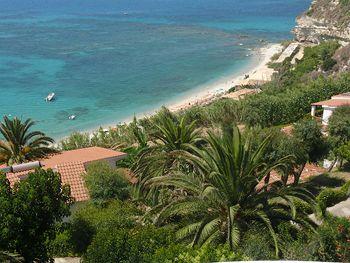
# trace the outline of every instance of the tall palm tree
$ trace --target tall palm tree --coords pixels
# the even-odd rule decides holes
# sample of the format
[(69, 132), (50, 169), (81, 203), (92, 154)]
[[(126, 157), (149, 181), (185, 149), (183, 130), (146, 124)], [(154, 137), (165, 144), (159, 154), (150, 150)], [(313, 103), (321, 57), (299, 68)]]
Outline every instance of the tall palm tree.
[(191, 238), (193, 246), (213, 242), (228, 242), (232, 250), (237, 246), (242, 236), (247, 229), (256, 224), (262, 225), (262, 229), (266, 229), (273, 238), (277, 255), (278, 251), (278, 244), (275, 229), (276, 224), (280, 222), (294, 222), (301, 225), (312, 226), (311, 221), (303, 214), (297, 214), (294, 201), (300, 199), (313, 203), (313, 196), (302, 188), (292, 187), (285, 187), (279, 182), (271, 183), (267, 186), (261, 188), (259, 184), (263, 178), (273, 170), (282, 168), (290, 162), (292, 157), (287, 156), (270, 165), (263, 163), (263, 155), (270, 138), (265, 138), (256, 151), (252, 149), (252, 137), (248, 138), (244, 141), (237, 127), (230, 131), (220, 135), (209, 134), (207, 141), (208, 147), (201, 149), (192, 149), (193, 154), (187, 152), (183, 154), (197, 168), (194, 174), (176, 174), (172, 176), (161, 176), (150, 180), (151, 185), (170, 187), (183, 194), (173, 199), (170, 203), (154, 207), (152, 211), (157, 215), (155, 223), (160, 224), (166, 223), (170, 218), (184, 218), (187, 225), (178, 231), (178, 238)]
[(0, 161), (5, 162), (8, 164), (19, 163), (32, 160), (43, 157), (50, 153), (57, 152), (52, 148), (49, 147), (54, 141), (52, 138), (48, 137), (43, 133), (39, 131), (30, 131), (35, 122), (30, 119), (28, 119), (23, 122), (16, 117), (12, 120), (5, 116), (0, 124), (0, 132), (4, 140), (0, 140)]
[(179, 160), (178, 152), (184, 152), (191, 151), (193, 146), (198, 146), (203, 140), (201, 137), (198, 129), (196, 129), (195, 122), (188, 123), (184, 117), (180, 118), (180, 120), (174, 119), (166, 115), (162, 115), (154, 125), (156, 129), (155, 133), (151, 135), (151, 141), (139, 154), (139, 160), (137, 161), (132, 169), (138, 179), (138, 183), (135, 187), (141, 189), (147, 195), (150, 188), (146, 186), (149, 179), (158, 176), (164, 175), (175, 169), (183, 169), (184, 163)]

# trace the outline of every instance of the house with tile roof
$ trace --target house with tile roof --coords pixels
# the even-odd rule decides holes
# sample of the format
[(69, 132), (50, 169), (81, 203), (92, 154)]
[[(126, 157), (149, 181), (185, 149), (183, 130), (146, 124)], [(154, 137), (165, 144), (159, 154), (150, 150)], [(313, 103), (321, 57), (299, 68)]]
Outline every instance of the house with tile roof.
[(59, 173), (60, 172), (62, 184), (70, 184), (72, 197), (77, 201), (85, 201), (89, 199), (89, 195), (83, 177), (86, 172), (86, 168), (89, 163), (100, 161), (108, 162), (113, 167), (115, 167), (117, 162), (128, 155), (124, 153), (99, 147), (89, 147), (80, 149), (65, 151), (51, 155), (46, 158), (31, 163), (25, 164), (15, 165), (11, 167), (2, 167), (1, 170), (6, 173), (6, 175), (11, 185), (25, 178), (29, 172), (33, 172), (35, 168), (40, 167), (44, 169), (51, 169)]
[(323, 125), (327, 126), (328, 124), (329, 119), (332, 115), (335, 109), (342, 106), (350, 106), (350, 92), (346, 93), (340, 94), (333, 96), (332, 96), (330, 100), (322, 101), (314, 103), (311, 104), (311, 114), (314, 118), (316, 111), (316, 107), (320, 105), (323, 109), (322, 122)]

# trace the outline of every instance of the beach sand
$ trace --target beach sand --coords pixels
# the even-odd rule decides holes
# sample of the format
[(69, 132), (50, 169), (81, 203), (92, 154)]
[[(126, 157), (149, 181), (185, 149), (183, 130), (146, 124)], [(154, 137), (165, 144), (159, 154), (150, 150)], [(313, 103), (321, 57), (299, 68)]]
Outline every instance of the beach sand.
[[(196, 105), (205, 105), (220, 97), (225, 97), (229, 89), (235, 86), (245, 85), (253, 83), (260, 83), (270, 81), (274, 70), (270, 68), (266, 65), (270, 62), (272, 57), (283, 50), (283, 46), (280, 44), (271, 44), (267, 46), (253, 51), (254, 63), (256, 66), (252, 67), (243, 74), (238, 76), (236, 71), (232, 76), (220, 81), (220, 80), (212, 84), (201, 87), (190, 95), (173, 103), (165, 104), (165, 105), (169, 110), (174, 112), (187, 109)], [(99, 128), (103, 128), (105, 130), (115, 127), (115, 124), (110, 124), (108, 125), (102, 125), (85, 131), (92, 136)], [(157, 110), (149, 112), (144, 112), (135, 114), (136, 118), (141, 118), (153, 115)], [(133, 116), (128, 117), (119, 123), (131, 123)], [(58, 138), (57, 142), (68, 137), (66, 136), (62, 138)]]
[(255, 51), (258, 53), (253, 55), (257, 58), (257, 65), (246, 73), (237, 77), (238, 76), (234, 76), (229, 80), (225, 81), (216, 83), (210, 87), (201, 91), (196, 94), (182, 100), (174, 104), (166, 105), (171, 111), (176, 111), (183, 110), (195, 105), (204, 105), (209, 103), (213, 100), (224, 96), (231, 87), (251, 84), (258, 83), (263, 83), (271, 80), (274, 70), (268, 67), (268, 64), (273, 56), (281, 52), (284, 47), (280, 44), (272, 44), (268, 46)]

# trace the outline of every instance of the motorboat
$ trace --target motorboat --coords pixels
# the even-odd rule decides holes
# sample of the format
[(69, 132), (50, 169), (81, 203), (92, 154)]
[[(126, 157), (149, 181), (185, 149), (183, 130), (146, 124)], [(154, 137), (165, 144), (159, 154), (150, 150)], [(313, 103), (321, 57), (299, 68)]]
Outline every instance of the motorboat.
[(45, 99), (45, 101), (49, 102), (54, 100), (55, 96), (55, 93), (50, 93), (50, 95), (49, 93)]
[(67, 118), (70, 120), (74, 120), (76, 117), (76, 115), (72, 115)]

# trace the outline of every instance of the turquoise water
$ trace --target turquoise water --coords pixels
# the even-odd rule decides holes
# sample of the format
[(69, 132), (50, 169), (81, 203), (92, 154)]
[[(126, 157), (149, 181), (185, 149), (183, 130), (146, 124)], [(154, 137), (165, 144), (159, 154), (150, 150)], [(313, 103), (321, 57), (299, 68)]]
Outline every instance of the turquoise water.
[[(232, 0), (38, 0), (0, 0), (0, 114), (25, 118), (30, 117), (37, 121), (37, 127), (56, 139), (77, 130), (86, 130), (100, 125), (117, 123), (137, 113), (151, 111), (178, 98), (183, 97), (211, 81), (222, 78), (249, 66), (252, 62), (252, 57), (246, 57), (250, 48), (261, 47), (261, 38), (271, 43), (291, 38), (290, 30), (295, 25), (295, 17), (308, 7), (310, 0), (254, 0), (248, 1)], [(57, 101), (48, 104), (43, 100), (50, 91), (57, 93)], [(76, 120), (70, 121), (67, 117), (73, 114), (77, 116)]]

